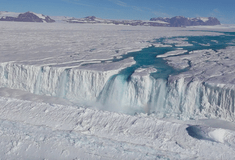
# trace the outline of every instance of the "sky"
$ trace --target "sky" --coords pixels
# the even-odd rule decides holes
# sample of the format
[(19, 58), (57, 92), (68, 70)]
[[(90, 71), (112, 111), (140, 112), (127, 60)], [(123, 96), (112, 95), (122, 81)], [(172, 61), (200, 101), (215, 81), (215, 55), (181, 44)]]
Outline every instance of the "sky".
[(176, 16), (195, 17), (215, 17), (219, 19), (222, 24), (235, 24), (235, 0), (0, 0), (0, 11), (20, 12), (24, 12), (31, 11), (33, 12), (51, 16), (67, 16), (71, 17), (80, 18), (88, 16), (95, 16), (100, 18), (109, 19), (123, 19), (144, 20), (148, 20), (154, 17), (172, 17)]

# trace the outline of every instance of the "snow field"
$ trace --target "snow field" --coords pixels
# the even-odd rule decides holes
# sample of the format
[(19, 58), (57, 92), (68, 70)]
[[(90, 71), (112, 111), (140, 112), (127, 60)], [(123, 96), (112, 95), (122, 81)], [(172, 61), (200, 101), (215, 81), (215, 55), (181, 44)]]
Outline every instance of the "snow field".
[[(228, 158), (233, 156), (234, 152), (232, 145), (234, 146), (234, 132), (223, 129), (216, 129), (205, 127), (201, 127), (204, 134), (210, 136), (214, 141), (205, 139), (200, 140), (189, 135), (187, 131), (188, 125), (164, 121), (142, 115), (136, 116), (130, 116), (122, 114), (67, 106), (31, 102), (7, 98), (0, 98), (1, 122), (0, 121), (1, 133), (1, 146), (7, 146), (0, 150), (5, 157), (11, 158), (20, 155), (21, 160), (29, 156), (39, 158), (45, 158), (50, 159), (55, 157), (59, 159), (68, 158), (82, 158), (88, 157), (100, 159), (118, 158), (119, 155), (124, 159), (133, 158), (137, 156), (149, 159), (156, 158), (185, 159), (208, 158), (208, 151), (210, 151), (210, 158)], [(28, 154), (34, 150), (35, 155)], [(223, 152), (220, 151), (223, 147)]]
[[(167, 53), (164, 57), (170, 65), (176, 68), (192, 67), (187, 71), (178, 75), (170, 76), (168, 80), (160, 79), (155, 79), (149, 75), (157, 70), (150, 68), (136, 70), (129, 78), (127, 82), (122, 75), (115, 76), (119, 71), (134, 64), (134, 58), (122, 59), (122, 55), (132, 51), (137, 51), (152, 45), (164, 47), (153, 40), (162, 37), (192, 36), (199, 35), (218, 35), (222, 33), (208, 32), (191, 32), (192, 28), (177, 28), (141, 27), (98, 25), (50, 24), (13, 23), (1, 21), (0, 26), (0, 81), (0, 153), (2, 159), (137, 159), (234, 159), (235, 135), (234, 129), (225, 122), (218, 128), (218, 124), (206, 125), (199, 121), (181, 121), (175, 122), (159, 118), (169, 118), (185, 120), (204, 118), (217, 118), (229, 121), (234, 121), (233, 47), (218, 51), (208, 50), (194, 51), (187, 55), (182, 55), (182, 50)], [(166, 43), (179, 46), (192, 46), (184, 39), (177, 39), (172, 41), (169, 39)]]

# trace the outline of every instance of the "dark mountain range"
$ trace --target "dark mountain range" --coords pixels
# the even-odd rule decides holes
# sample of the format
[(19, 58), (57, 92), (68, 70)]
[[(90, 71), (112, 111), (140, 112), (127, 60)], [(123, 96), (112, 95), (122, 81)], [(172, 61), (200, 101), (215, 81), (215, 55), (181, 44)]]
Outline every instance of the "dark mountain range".
[(98, 18), (94, 16), (87, 16), (89, 17), (81, 18), (76, 18), (66, 19), (65, 21), (69, 23), (87, 23), (94, 24), (98, 23), (103, 24), (109, 24), (122, 25), (139, 26), (169, 26), (169, 24), (168, 22), (160, 21), (150, 21), (134, 20), (111, 20)]
[[(6, 14), (9, 12), (1, 12), (0, 17), (0, 21), (8, 21), (25, 22), (45, 22), (49, 23), (54, 22), (56, 21), (52, 19), (48, 16), (45, 16), (41, 14), (38, 14), (31, 12), (22, 13), (17, 16), (15, 15), (17, 14)], [(5, 16), (1, 16), (2, 15), (7, 15)]]
[(149, 20), (143, 21), (145, 20), (114, 20), (104, 19), (98, 18), (94, 16), (90, 16), (83, 18), (79, 18), (59, 17), (55, 17), (56, 21), (51, 18), (48, 16), (44, 16), (43, 14), (39, 14), (31, 12), (22, 13), (6, 12), (0, 12), (0, 21), (6, 21), (27, 22), (44, 22), (48, 23), (55, 22), (79, 23), (88, 24), (109, 24), (120, 25), (141, 26), (154, 26), (173, 27), (177, 27), (194, 26), (203, 25), (201, 26), (210, 25), (220, 25), (220, 23), (218, 19), (213, 17), (207, 17), (189, 18), (178, 16), (171, 18), (162, 18), (160, 17), (156, 18), (152, 18)]
[(218, 19), (213, 17), (204, 17), (192, 18), (188, 18), (180, 16), (175, 16), (177, 17), (169, 18), (160, 18), (162, 17), (155, 18), (151, 18), (150, 21), (163, 21), (169, 23), (171, 27), (181, 27), (190, 26), (194, 26), (203, 25), (201, 26), (208, 25), (206, 26), (220, 25), (220, 23)]
[(214, 25), (220, 25), (220, 23), (218, 19), (213, 17), (204, 17), (192, 18), (188, 18), (180, 16), (178, 16), (171, 18), (160, 18), (162, 17), (155, 18), (151, 18), (150, 21), (136, 20), (109, 20), (105, 19), (97, 18), (94, 16), (87, 16), (89, 17), (81, 18), (75, 18), (67, 19), (66, 22), (71, 23), (93, 23), (91, 24), (98, 23), (109, 24), (122, 25), (141, 26), (156, 26), (175, 27), (195, 26), (202, 25), (202, 26), (206, 25), (209, 26), (209, 25), (213, 26)]

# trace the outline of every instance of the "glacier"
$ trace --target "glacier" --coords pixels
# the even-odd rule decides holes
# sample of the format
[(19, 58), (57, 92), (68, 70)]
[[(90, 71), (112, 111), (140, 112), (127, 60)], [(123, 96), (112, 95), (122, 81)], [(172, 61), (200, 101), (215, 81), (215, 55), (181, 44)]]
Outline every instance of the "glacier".
[(190, 28), (139, 27), (103, 25), (43, 24), (30, 24), (16, 23), (2, 22), (0, 26), (1, 30), (0, 45), (0, 138), (1, 142), (0, 153), (4, 159), (25, 159), (26, 157), (34, 159), (134, 159), (195, 159), (231, 159), (234, 155), (235, 144), (234, 117), (234, 69), (235, 32), (234, 28), (216, 26), (211, 28), (206, 27)]
[[(182, 119), (215, 118), (219, 117), (230, 121), (234, 121), (234, 89), (221, 85), (219, 81), (216, 86), (207, 81), (205, 77), (201, 79), (193, 73), (189, 73), (195, 69), (200, 71), (201, 67), (193, 66), (194, 63), (205, 63), (202, 58), (205, 54), (208, 60), (212, 61), (214, 57), (223, 54), (222, 58), (232, 59), (230, 52), (222, 51), (228, 46), (232, 46), (232, 44), (227, 44), (234, 41), (233, 37), (229, 35), (218, 36), (207, 36), (205, 41), (211, 45), (200, 45), (203, 38), (197, 37), (160, 39), (161, 43), (173, 46), (169, 47), (159, 47), (161, 48), (150, 47), (137, 52), (131, 52), (116, 59), (103, 60), (102, 62), (85, 63), (77, 67), (70, 66), (71, 68), (53, 65), (46, 66), (9, 62), (0, 63), (0, 86), (13, 89), (18, 89), (30, 92), (36, 94), (51, 96), (67, 99), (75, 105), (94, 106), (99, 109), (131, 114), (141, 113), (154, 114), (161, 118), (172, 117)], [(220, 67), (215, 71), (209, 70), (215, 76), (220, 71)], [(184, 45), (186, 40), (195, 45)], [(210, 73), (200, 73), (200, 77), (205, 75)], [(180, 41), (184, 41), (179, 45), (174, 45)], [(218, 67), (216, 64), (209, 67)], [(98, 71), (93, 68), (99, 67)], [(176, 64), (181, 67), (177, 69)], [(185, 62), (180, 62), (181, 58)], [(156, 70), (151, 71), (151, 67)], [(223, 63), (222, 59), (218, 62)], [(118, 66), (122, 63), (122, 67)], [(139, 68), (141, 72), (137, 71)], [(188, 64), (181, 65), (183, 63)]]

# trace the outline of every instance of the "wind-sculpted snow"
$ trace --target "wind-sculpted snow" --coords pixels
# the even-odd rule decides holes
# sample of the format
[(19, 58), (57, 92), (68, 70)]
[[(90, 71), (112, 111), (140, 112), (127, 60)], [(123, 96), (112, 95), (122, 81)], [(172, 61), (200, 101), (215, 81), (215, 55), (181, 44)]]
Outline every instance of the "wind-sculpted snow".
[[(184, 122), (178, 123), (159, 120), (145, 115), (133, 116), (116, 113), (80, 108), (69, 106), (57, 105), (45, 103), (38, 103), (7, 98), (0, 98), (0, 108), (1, 114), (0, 129), (1, 127), (0, 137), (2, 146), (0, 151), (2, 158), (19, 159), (31, 158), (64, 159), (86, 158), (97, 159), (133, 159), (137, 157), (142, 159), (218, 159), (216, 158), (228, 159), (234, 156), (234, 142), (235, 132), (230, 130), (207, 127), (206, 125), (188, 125)], [(203, 140), (192, 135), (192, 131), (196, 135), (201, 135)]]

